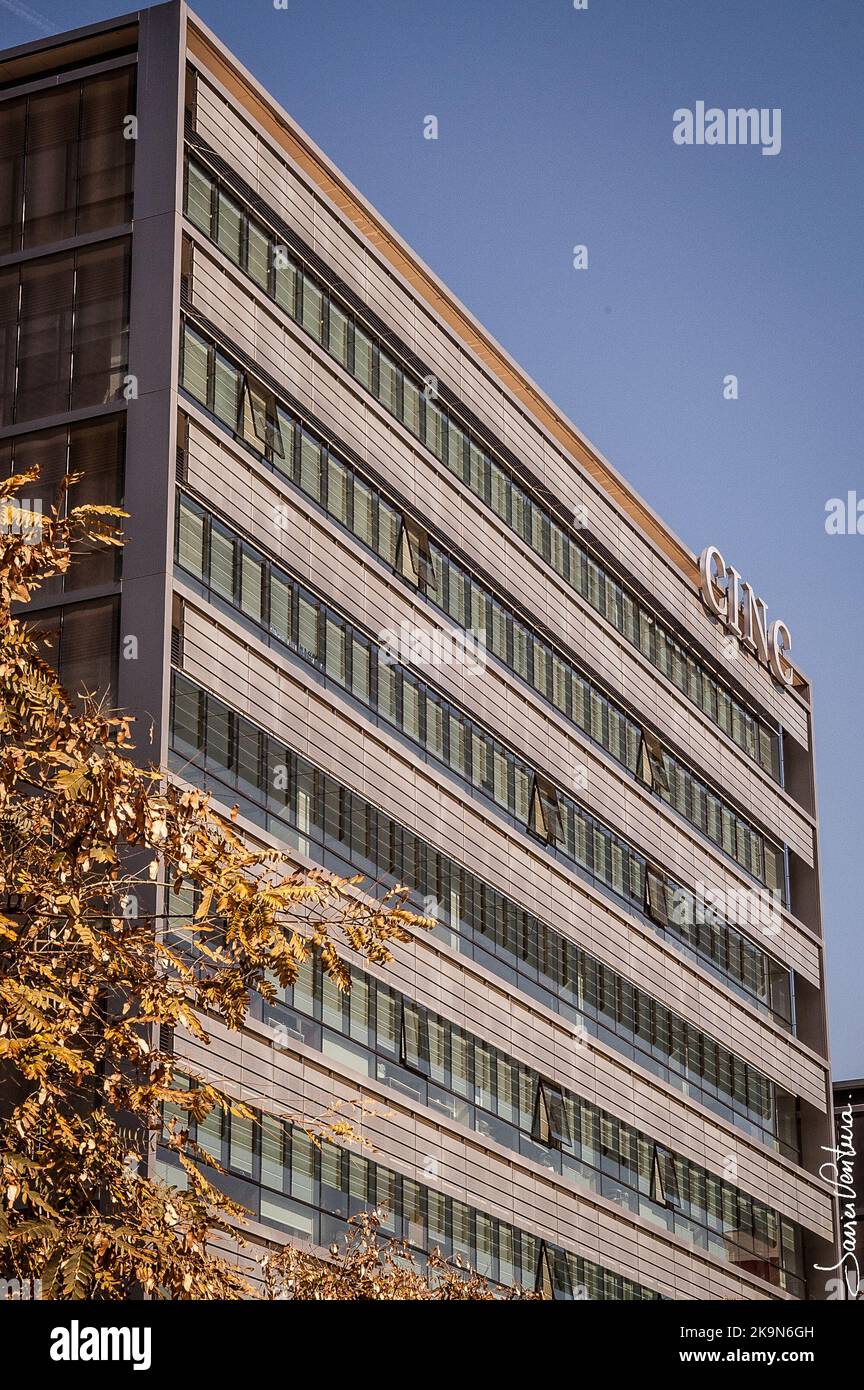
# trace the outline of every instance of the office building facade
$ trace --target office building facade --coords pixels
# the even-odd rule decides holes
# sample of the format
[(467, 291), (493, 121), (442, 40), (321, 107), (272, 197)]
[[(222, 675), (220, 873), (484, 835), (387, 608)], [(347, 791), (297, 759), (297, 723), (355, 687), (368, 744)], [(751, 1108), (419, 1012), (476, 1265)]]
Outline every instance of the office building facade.
[[(139, 755), (212, 792), (254, 843), (290, 850), (297, 863), (412, 886), (412, 902), (435, 920), (382, 967), (355, 961), (352, 991), (341, 996), (313, 970), (273, 1004), (258, 1000), (240, 1036), (214, 1029), (208, 1049), (177, 1032), (177, 1052), (260, 1111), (260, 1121), (202, 1125), (198, 1138), (226, 1164), (229, 1190), (249, 1207), (254, 1238), (328, 1245), (351, 1212), (378, 1204), (388, 1229), (418, 1248), (458, 1253), (498, 1283), (519, 1282), (558, 1298), (735, 1300), (821, 1297), (837, 1239), (832, 1195), (817, 1170), (831, 1131), (809, 685), (785, 653), (785, 632), (740, 637), (717, 619), (731, 582), (709, 552), (704, 573), (684, 546), (184, 4), (172, 3), (0, 54), (0, 352), (0, 456), (5, 471), (40, 463), (44, 497), (68, 468), (86, 472), (72, 498), (122, 503), (131, 515), (122, 556), (90, 555), (32, 606), (68, 684), (95, 683), (139, 719)], [(371, 1147), (312, 1149), (290, 1117), (346, 1106)]]

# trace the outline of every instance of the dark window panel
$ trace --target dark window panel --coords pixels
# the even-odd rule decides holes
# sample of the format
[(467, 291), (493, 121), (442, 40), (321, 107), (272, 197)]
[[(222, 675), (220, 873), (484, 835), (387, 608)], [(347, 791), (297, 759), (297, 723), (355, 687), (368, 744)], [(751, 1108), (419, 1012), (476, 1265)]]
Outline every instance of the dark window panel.
[[(69, 473), (81, 473), (81, 480), (70, 487), (69, 508), (84, 505), (103, 505), (120, 506), (123, 496), (125, 421), (121, 415), (104, 420), (89, 422), (72, 428), (70, 432)], [(115, 547), (81, 543), (76, 548), (76, 556), (65, 578), (66, 591), (111, 582), (118, 577), (123, 553)]]
[[(125, 425), (120, 415), (100, 420), (34, 432), (8, 442), (0, 458), (0, 477), (39, 469), (39, 479), (22, 489), (21, 498), (37, 499), (45, 516), (58, 502), (60, 484), (65, 474), (81, 474), (81, 480), (69, 487), (61, 515), (78, 505), (120, 505), (122, 501)], [(73, 562), (64, 576), (57, 576), (44, 583), (39, 594), (68, 592), (113, 581), (119, 574), (121, 552), (117, 548), (80, 542), (75, 545)]]
[(128, 359), (128, 309), (129, 245), (127, 241), (117, 241), (84, 249), (79, 253), (77, 273), (72, 408), (105, 403), (118, 399), (121, 395)]
[(79, 158), (78, 211), (78, 233), (124, 224), (131, 220), (132, 177), (135, 140), (125, 138), (125, 118), (134, 111), (133, 75), (131, 69), (87, 82), (83, 88)]
[(19, 272), (17, 267), (0, 268), (0, 425), (13, 424), (16, 376), (17, 331), (19, 292)]
[(26, 98), (0, 104), (0, 255), (10, 254), (20, 248), (21, 223), (23, 215), (24, 159), (26, 120)]
[(32, 95), (29, 102), (25, 172), (24, 223), (24, 247), (30, 248), (74, 236), (78, 169), (78, 141), (80, 88), (77, 83)]
[(17, 388), (15, 418), (19, 421), (60, 413), (68, 409), (71, 363), (74, 281), (74, 255), (67, 254), (24, 264), (21, 269), (21, 298)]
[(45, 611), (28, 621), (31, 629), (48, 637), (49, 645), (44, 657), (59, 673), (60, 679), (69, 694), (75, 699), (85, 689), (111, 705), (116, 685), (118, 607), (116, 598), (110, 597)]

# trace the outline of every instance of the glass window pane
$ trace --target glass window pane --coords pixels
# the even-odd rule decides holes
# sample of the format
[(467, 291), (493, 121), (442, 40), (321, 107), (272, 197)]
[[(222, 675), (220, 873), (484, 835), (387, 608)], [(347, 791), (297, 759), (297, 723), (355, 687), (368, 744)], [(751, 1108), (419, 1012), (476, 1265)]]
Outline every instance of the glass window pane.
[(183, 368), (182, 385), (193, 397), (203, 404), (207, 405), (208, 361), (208, 343), (187, 324), (184, 329), (183, 350)]
[(277, 571), (272, 570), (270, 577), (270, 628), (273, 633), (287, 644), (291, 639), (291, 609), (292, 587), (289, 581), (281, 576)]
[(204, 570), (203, 550), (204, 532), (204, 515), (202, 510), (192, 504), (185, 498), (181, 498), (179, 512), (178, 558), (181, 565), (198, 578), (203, 578)]
[(395, 414), (397, 406), (398, 369), (394, 361), (382, 350), (379, 354), (379, 373), (378, 396), (380, 401), (390, 412)]
[(209, 236), (211, 232), (212, 212), (211, 208), (212, 186), (211, 178), (205, 169), (191, 159), (188, 164), (187, 181), (186, 212), (193, 224)]
[(134, 112), (134, 72), (128, 69), (98, 77), (83, 84), (78, 165), (78, 233), (120, 225), (131, 220), (132, 172), (136, 141), (127, 137), (126, 117)]
[(234, 595), (234, 539), (228, 531), (214, 521), (211, 526), (210, 543), (210, 583), (217, 592), (233, 601)]
[(371, 390), (372, 384), (372, 341), (364, 331), (355, 324), (354, 335), (354, 375), (367, 389)]
[(20, 249), (23, 210), (24, 161), (27, 101), (22, 99), (0, 103), (0, 255), (5, 255)]
[(214, 413), (233, 430), (237, 430), (238, 424), (239, 405), (242, 377), (236, 368), (219, 353), (215, 352)]
[(302, 298), (303, 320), (303, 327), (316, 341), (320, 342), (322, 338), (323, 326), (323, 299), (322, 292), (308, 274), (304, 273)]
[(249, 1177), (253, 1175), (254, 1161), (254, 1124), (253, 1119), (232, 1115), (230, 1125), (230, 1140), (229, 1167), (233, 1170)]
[(308, 495), (319, 501), (321, 496), (321, 448), (318, 440), (307, 431), (302, 430), (300, 440), (300, 486)]
[(25, 212), (24, 245), (28, 248), (74, 236), (77, 193), (79, 108), (81, 88), (78, 83), (68, 83), (56, 89), (33, 94), (29, 101), (25, 174)]
[(83, 249), (78, 254), (76, 283), (73, 351), (74, 361), (72, 408), (113, 401), (121, 395), (128, 357), (128, 304), (129, 242), (113, 242)]
[(317, 660), (319, 656), (318, 625), (318, 609), (302, 592), (298, 598), (299, 609), (298, 646), (301, 653)]
[(217, 241), (220, 248), (234, 263), (239, 265), (241, 260), (242, 229), (243, 217), (241, 208), (220, 189), (218, 194), (217, 207), (218, 228)]
[(261, 1149), (261, 1180), (263, 1185), (281, 1192), (284, 1182), (283, 1129), (281, 1121), (274, 1117), (266, 1114), (262, 1118)]
[(69, 408), (73, 314), (74, 256), (69, 254), (24, 264), (21, 270), (21, 312), (16, 410), (16, 419), (21, 420), (62, 412)]
[(330, 514), (343, 524), (348, 524), (348, 508), (351, 477), (349, 470), (332, 455), (328, 455), (327, 467), (328, 471), (327, 503)]
[(274, 255), (274, 295), (278, 304), (294, 318), (296, 315), (296, 301), (297, 267), (282, 248), (276, 248)]
[(270, 253), (268, 236), (258, 225), (250, 221), (248, 225), (248, 268), (251, 278), (267, 292), (269, 286), (269, 275)]
[(331, 299), (329, 307), (329, 337), (328, 346), (330, 352), (343, 366), (347, 366), (349, 337), (348, 332), (349, 319)]
[(256, 622), (260, 622), (262, 618), (264, 571), (262, 559), (244, 547), (241, 560), (241, 606), (244, 612)]

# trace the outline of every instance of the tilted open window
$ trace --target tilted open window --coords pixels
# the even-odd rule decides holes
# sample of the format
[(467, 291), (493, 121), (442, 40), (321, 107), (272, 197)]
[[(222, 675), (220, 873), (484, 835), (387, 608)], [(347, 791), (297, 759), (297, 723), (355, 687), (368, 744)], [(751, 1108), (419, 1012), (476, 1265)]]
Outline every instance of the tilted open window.
[(573, 1294), (572, 1281), (567, 1259), (563, 1252), (551, 1250), (545, 1241), (541, 1241), (539, 1246), (535, 1282), (535, 1292), (542, 1294), (545, 1299), (570, 1299)]
[(653, 1200), (670, 1208), (680, 1208), (682, 1203), (677, 1171), (674, 1158), (671, 1153), (655, 1144), (653, 1152), (652, 1167), (651, 1195)]
[(261, 445), (277, 457), (284, 458), (284, 450), (279, 422), (277, 417), (275, 398), (273, 393), (247, 376), (243, 380), (243, 396), (241, 408), (241, 431), (245, 439), (254, 445)]
[(537, 1086), (532, 1127), (532, 1137), (537, 1141), (547, 1146), (556, 1148), (569, 1147), (571, 1143), (570, 1130), (563, 1095), (560, 1089), (540, 1079)]
[(668, 928), (669, 924), (667, 890), (666, 884), (660, 872), (650, 866), (646, 866), (645, 875), (645, 900), (644, 907), (647, 915), (656, 923), (664, 928)]
[(429, 545), (428, 534), (414, 522), (403, 518), (397, 544), (396, 567), (399, 573), (423, 592), (434, 592), (437, 588), (437, 579)]
[(556, 788), (540, 775), (535, 774), (530, 797), (528, 827), (529, 831), (547, 844), (559, 842), (563, 837), (561, 816)]
[(665, 766), (662, 748), (655, 736), (650, 731), (643, 729), (641, 739), (637, 764), (639, 777), (647, 786), (655, 790), (669, 791), (669, 784)]
[(427, 1014), (411, 1003), (403, 1002), (401, 1013), (400, 1059), (403, 1066), (422, 1075), (430, 1075), (430, 1053)]

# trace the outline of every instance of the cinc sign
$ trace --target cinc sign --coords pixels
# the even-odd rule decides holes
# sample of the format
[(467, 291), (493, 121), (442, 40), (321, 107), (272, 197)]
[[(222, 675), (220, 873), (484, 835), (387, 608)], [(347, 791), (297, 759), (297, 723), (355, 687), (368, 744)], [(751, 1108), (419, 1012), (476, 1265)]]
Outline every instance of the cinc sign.
[(767, 666), (781, 683), (792, 686), (794, 676), (793, 669), (788, 657), (792, 644), (788, 626), (778, 618), (768, 625), (766, 605), (732, 565), (727, 565), (720, 551), (715, 546), (706, 546), (700, 557), (700, 592), (704, 603), (711, 613)]

